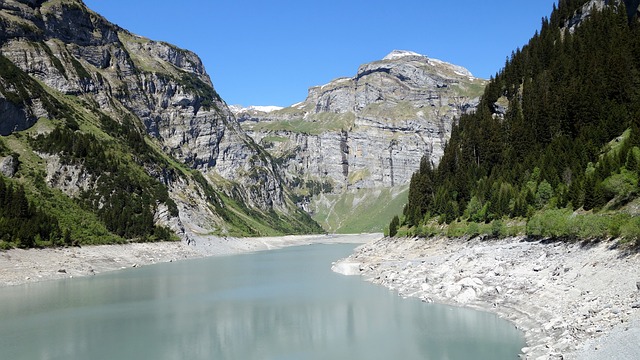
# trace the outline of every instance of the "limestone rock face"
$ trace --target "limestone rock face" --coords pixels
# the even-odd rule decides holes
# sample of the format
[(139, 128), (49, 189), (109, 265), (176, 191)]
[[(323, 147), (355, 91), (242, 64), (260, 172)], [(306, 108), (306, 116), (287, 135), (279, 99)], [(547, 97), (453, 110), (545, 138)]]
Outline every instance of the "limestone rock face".
[(599, 11), (603, 10), (605, 6), (612, 4), (619, 4), (624, 2), (628, 15), (630, 21), (637, 15), (640, 15), (640, 0), (591, 0), (586, 3), (572, 16), (566, 20), (563, 27), (573, 33), (578, 26), (592, 15), (593, 11)]
[(59, 155), (50, 155), (42, 154), (43, 159), (45, 160), (47, 164), (46, 168), (47, 174), (45, 180), (49, 186), (59, 189), (69, 196), (74, 197), (78, 195), (82, 191), (90, 189), (93, 185), (95, 181), (90, 174), (89, 175), (81, 165), (69, 165), (61, 163)]
[(381, 60), (362, 65), (354, 77), (337, 79), (325, 85), (311, 88), (305, 101), (286, 108), (268, 112), (235, 108), (236, 114), (243, 128), (260, 144), (271, 152), (283, 169), (283, 175), (291, 185), (311, 180), (325, 184), (336, 192), (346, 189), (389, 187), (408, 183), (413, 173), (418, 169), (421, 158), (426, 155), (434, 164), (438, 164), (455, 118), (474, 109), (484, 88), (485, 80), (475, 78), (467, 69), (408, 51), (394, 51)]
[(5, 98), (0, 97), (0, 118), (3, 120), (0, 123), (0, 135), (7, 135), (12, 133), (15, 131), (21, 131), (30, 128), (38, 119), (30, 112), (28, 108), (13, 103)]
[(1, 174), (9, 178), (14, 176), (17, 170), (18, 165), (15, 158), (12, 156), (8, 156), (6, 157), (0, 158), (0, 174)]
[[(0, 2), (0, 56), (23, 71), (33, 80), (56, 92), (80, 99), (92, 112), (106, 114), (122, 124), (125, 119), (138, 130), (151, 136), (163, 152), (189, 168), (199, 170), (215, 188), (253, 208), (266, 212), (273, 210), (290, 211), (283, 186), (270, 156), (243, 131), (224, 101), (218, 96), (202, 63), (196, 54), (163, 42), (153, 41), (133, 34), (113, 24), (87, 8), (81, 0), (42, 1), (38, 0), (6, 0)], [(14, 84), (0, 83), (0, 134), (5, 135), (31, 127), (41, 118), (60, 118), (65, 116), (51, 112), (50, 95), (37, 93), (23, 103), (13, 101), (8, 94), (24, 94), (29, 88), (15, 90)], [(49, 161), (48, 183), (72, 195), (90, 185), (83, 176), (81, 169), (62, 165)], [(196, 218), (208, 217), (210, 211), (205, 204), (201, 209), (192, 208), (188, 211)], [(178, 203), (184, 199), (172, 184), (166, 183)], [(63, 179), (77, 179), (78, 183), (72, 184)], [(156, 214), (156, 220), (163, 218), (164, 214)], [(201, 205), (207, 202), (198, 201), (192, 202)], [(4, 73), (0, 80), (8, 78)]]

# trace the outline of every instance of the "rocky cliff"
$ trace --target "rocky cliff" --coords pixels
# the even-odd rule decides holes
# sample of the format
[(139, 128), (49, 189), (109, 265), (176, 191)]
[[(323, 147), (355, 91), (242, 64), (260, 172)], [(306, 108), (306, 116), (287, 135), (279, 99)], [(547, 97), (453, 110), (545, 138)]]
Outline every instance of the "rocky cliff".
[[(4, 68), (0, 83), (0, 134), (7, 136), (23, 130), (38, 128), (32, 136), (45, 135), (60, 126), (59, 121), (66, 119), (76, 133), (119, 140), (123, 132), (131, 136), (140, 134), (144, 149), (153, 155), (151, 160), (132, 154), (135, 164), (142, 167), (145, 174), (167, 187), (172, 200), (178, 204), (181, 213), (160, 221), (167, 213), (162, 206), (154, 206), (156, 222), (171, 225), (174, 230), (184, 233), (184, 226), (202, 231), (224, 231), (230, 215), (224, 215), (226, 198), (242, 209), (234, 212), (258, 212), (268, 219), (301, 215), (292, 205), (269, 156), (242, 130), (224, 102), (215, 91), (200, 59), (193, 53), (163, 42), (153, 41), (133, 34), (111, 23), (89, 9), (79, 0), (5, 0), (0, 3), (0, 53)], [(47, 184), (74, 197), (84, 191), (94, 191), (99, 182), (100, 175), (87, 172), (85, 161), (61, 161), (55, 152), (39, 156), (45, 164)], [(200, 172), (199, 181), (193, 181), (194, 170)], [(217, 195), (205, 194), (213, 190)], [(214, 197), (219, 204), (211, 204)]]
[(354, 77), (337, 79), (325, 85), (311, 88), (305, 101), (284, 109), (268, 112), (236, 110), (241, 125), (255, 140), (266, 148), (282, 163), (287, 179), (291, 182), (297, 179), (311, 179), (329, 183), (333, 189), (388, 187), (407, 183), (424, 155), (437, 164), (449, 135), (452, 122), (458, 115), (474, 109), (486, 81), (476, 78), (466, 69), (408, 51), (394, 51), (382, 60), (360, 66)]
[(640, 15), (640, 0), (588, 0), (574, 13), (564, 19), (563, 22), (562, 27), (573, 33), (578, 26), (592, 16), (593, 11), (601, 11), (606, 6), (611, 3), (616, 4), (624, 3), (630, 22), (634, 17), (638, 18)]
[(286, 108), (267, 112), (256, 109), (234, 109), (242, 127), (261, 145), (271, 153), (283, 169), (282, 175), (290, 186), (299, 190), (301, 203), (305, 203), (309, 196), (324, 193), (338, 194), (347, 191), (395, 187), (407, 184), (425, 155), (436, 165), (443, 153), (443, 147), (450, 135), (452, 122), (461, 114), (473, 110), (484, 88), (485, 81), (474, 77), (467, 69), (408, 51), (394, 51), (381, 60), (361, 65), (354, 77), (337, 79), (325, 85), (311, 88), (305, 101)]

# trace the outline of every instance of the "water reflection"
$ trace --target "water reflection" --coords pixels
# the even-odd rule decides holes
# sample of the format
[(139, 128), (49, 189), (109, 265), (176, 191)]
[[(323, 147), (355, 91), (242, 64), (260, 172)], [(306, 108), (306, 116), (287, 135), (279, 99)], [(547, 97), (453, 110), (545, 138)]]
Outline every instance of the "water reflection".
[(523, 343), (519, 333), (509, 324), (489, 314), (463, 309), (424, 304), (416, 300), (403, 300), (387, 290), (364, 282), (357, 278), (344, 277), (330, 272), (330, 262), (349, 253), (353, 246), (333, 245), (295, 248), (255, 254), (172, 263), (97, 276), (89, 279), (77, 279), (0, 289), (0, 347), (4, 358), (19, 359), (367, 359), (515, 359)]

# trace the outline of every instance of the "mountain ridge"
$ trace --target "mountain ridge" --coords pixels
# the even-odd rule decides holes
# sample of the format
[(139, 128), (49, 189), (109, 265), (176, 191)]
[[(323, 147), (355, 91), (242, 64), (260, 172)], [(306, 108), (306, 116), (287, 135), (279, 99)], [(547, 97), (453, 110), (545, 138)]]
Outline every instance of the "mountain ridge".
[[(224, 102), (216, 92), (200, 59), (193, 52), (135, 35), (113, 24), (75, 0), (27, 1), (6, 0), (0, 4), (0, 58), (5, 64), (0, 79), (0, 110), (4, 116), (1, 127), (5, 152), (18, 154), (21, 162), (13, 180), (25, 187), (34, 204), (40, 202), (42, 206), (51, 206), (43, 196), (50, 191), (59, 190), (79, 206), (77, 213), (92, 213), (116, 236), (149, 238), (158, 226), (170, 228), (186, 240), (190, 233), (249, 235), (320, 231), (316, 224), (294, 206), (275, 171), (272, 159), (244, 133)], [(64, 226), (83, 241), (99, 241), (95, 236), (81, 235), (82, 230), (71, 220), (59, 215)], [(124, 229), (118, 224), (117, 206), (131, 210)], [(118, 183), (131, 183), (111, 195), (108, 189)], [(94, 156), (105, 161), (103, 165), (96, 163)]]
[[(299, 205), (314, 214), (326, 212), (325, 205), (334, 208), (334, 201), (341, 203), (347, 198), (368, 198), (367, 192), (405, 186), (419, 166), (420, 158), (426, 156), (436, 164), (442, 155), (442, 147), (449, 137), (451, 125), (456, 117), (473, 109), (486, 81), (474, 77), (466, 69), (412, 52), (395, 50), (383, 59), (359, 66), (354, 76), (337, 78), (326, 84), (309, 88), (306, 100), (283, 109), (268, 112), (236, 110), (236, 116), (244, 130), (269, 152), (280, 165), (281, 175), (287, 185), (295, 190)], [(329, 196), (316, 203), (321, 193)], [(370, 211), (375, 212), (375, 207), (385, 204), (372, 204)], [(336, 231), (334, 227), (328, 226), (328, 231)]]

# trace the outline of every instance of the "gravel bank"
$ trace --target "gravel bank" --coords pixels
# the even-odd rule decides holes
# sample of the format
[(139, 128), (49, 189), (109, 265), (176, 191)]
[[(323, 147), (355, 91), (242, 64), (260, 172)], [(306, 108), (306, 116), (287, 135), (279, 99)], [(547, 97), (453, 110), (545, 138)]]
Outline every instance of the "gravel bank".
[(107, 245), (49, 249), (31, 249), (27, 250), (15, 249), (0, 252), (0, 287), (40, 281), (93, 275), (104, 272), (159, 263), (209, 256), (226, 255), (274, 249), (292, 246), (322, 243), (362, 243), (381, 238), (382, 234), (367, 234), (365, 235), (317, 235), (256, 238), (223, 238), (200, 236), (193, 236), (193, 241), (189, 244), (182, 242), (144, 243), (134, 243), (122, 245)]
[(502, 240), (390, 239), (386, 238), (360, 246), (353, 255), (336, 263), (333, 270), (348, 275), (360, 274), (370, 281), (398, 291), (400, 295), (420, 298), (424, 301), (471, 307), (496, 313), (514, 323), (524, 332), (527, 344), (521, 357), (527, 359), (640, 359), (640, 255), (625, 253), (615, 249), (615, 243), (577, 244), (530, 242), (523, 238), (514, 238)]

